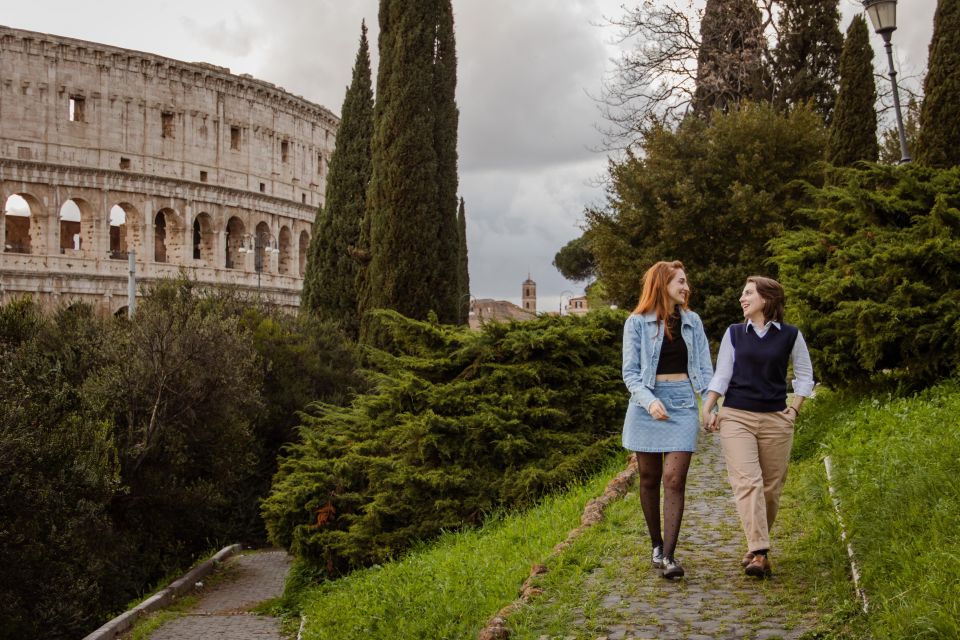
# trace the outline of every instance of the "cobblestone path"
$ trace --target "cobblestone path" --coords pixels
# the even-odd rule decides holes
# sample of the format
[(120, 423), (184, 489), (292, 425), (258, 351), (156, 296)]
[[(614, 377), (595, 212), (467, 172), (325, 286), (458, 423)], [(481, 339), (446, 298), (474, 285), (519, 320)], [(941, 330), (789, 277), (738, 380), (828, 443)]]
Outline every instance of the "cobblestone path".
[[(604, 561), (571, 587), (579, 589), (581, 606), (568, 614), (570, 622), (562, 634), (520, 634), (515, 637), (530, 640), (632, 640), (651, 639), (680, 640), (749, 639), (754, 640), (797, 639), (816, 625), (816, 616), (811, 604), (798, 611), (785, 595), (784, 585), (796, 576), (778, 573), (776, 547), (771, 554), (774, 576), (762, 582), (744, 575), (739, 561), (746, 549), (726, 475), (719, 438), (701, 432), (699, 448), (688, 476), (686, 509), (676, 556), (686, 570), (686, 577), (672, 581), (661, 578), (650, 564), (649, 543), (636, 487), (615, 507), (620, 515), (596, 526), (615, 527), (615, 547), (603, 550)], [(542, 606), (550, 606), (550, 591), (542, 594)], [(785, 534), (774, 527), (774, 540)]]
[(231, 559), (219, 570), (228, 574), (224, 579), (205, 591), (198, 604), (185, 615), (167, 623), (151, 634), (150, 640), (284, 640), (280, 627), (280, 621), (273, 618), (251, 614), (249, 610), (259, 603), (281, 595), (291, 559), (285, 551), (268, 550), (250, 554), (242, 554)]

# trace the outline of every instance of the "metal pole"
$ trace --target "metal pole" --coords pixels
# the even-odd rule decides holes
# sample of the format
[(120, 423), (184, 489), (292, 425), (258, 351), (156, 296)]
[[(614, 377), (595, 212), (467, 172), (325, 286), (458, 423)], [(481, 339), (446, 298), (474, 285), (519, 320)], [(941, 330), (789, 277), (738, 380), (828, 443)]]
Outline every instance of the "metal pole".
[(892, 85), (896, 119), (901, 150), (901, 156), (900, 164), (911, 163), (911, 158), (908, 151), (906, 136), (903, 121), (896, 77), (897, 73), (895, 69), (893, 60), (891, 38), (892, 32), (888, 31), (881, 34), (884, 39), (888, 59), (889, 73)]
[(128, 251), (128, 289), (127, 293), (128, 297), (128, 318), (132, 319), (134, 315), (136, 306), (136, 273), (135, 250)]

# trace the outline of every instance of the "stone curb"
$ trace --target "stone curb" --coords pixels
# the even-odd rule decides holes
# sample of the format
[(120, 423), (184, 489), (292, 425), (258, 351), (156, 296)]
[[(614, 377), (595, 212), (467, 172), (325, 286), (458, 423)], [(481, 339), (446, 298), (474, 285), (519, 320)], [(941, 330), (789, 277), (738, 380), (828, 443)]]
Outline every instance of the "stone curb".
[[(627, 492), (630, 484), (639, 472), (636, 456), (631, 455), (626, 468), (609, 481), (602, 495), (587, 502), (582, 513), (580, 526), (570, 531), (565, 539), (554, 547), (547, 560), (555, 557), (564, 551), (581, 535), (590, 527), (602, 521), (607, 507), (610, 503), (623, 497)], [(535, 578), (549, 571), (547, 564), (535, 564), (531, 568), (530, 574), (521, 587), (519, 599), (503, 607), (478, 634), (478, 640), (506, 640), (510, 634), (507, 624), (507, 618), (521, 606), (542, 593), (542, 589), (534, 585)]]
[(202, 578), (213, 572), (223, 562), (241, 550), (241, 544), (233, 544), (222, 549), (210, 559), (203, 562), (190, 570), (185, 574), (136, 606), (111, 620), (99, 628), (83, 638), (83, 640), (112, 640), (129, 630), (140, 617), (168, 606), (179, 597), (195, 588), (195, 584)]

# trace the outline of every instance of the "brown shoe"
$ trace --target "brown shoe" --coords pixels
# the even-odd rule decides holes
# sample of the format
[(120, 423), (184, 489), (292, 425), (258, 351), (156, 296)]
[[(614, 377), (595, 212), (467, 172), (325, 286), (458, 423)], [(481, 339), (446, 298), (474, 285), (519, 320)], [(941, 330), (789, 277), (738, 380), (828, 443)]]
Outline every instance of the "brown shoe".
[(771, 565), (768, 558), (764, 555), (755, 555), (752, 561), (746, 566), (745, 571), (746, 575), (762, 579), (771, 575), (772, 574)]
[(754, 560), (755, 554), (752, 552), (747, 552), (744, 556), (741, 562), (741, 566), (745, 568)]

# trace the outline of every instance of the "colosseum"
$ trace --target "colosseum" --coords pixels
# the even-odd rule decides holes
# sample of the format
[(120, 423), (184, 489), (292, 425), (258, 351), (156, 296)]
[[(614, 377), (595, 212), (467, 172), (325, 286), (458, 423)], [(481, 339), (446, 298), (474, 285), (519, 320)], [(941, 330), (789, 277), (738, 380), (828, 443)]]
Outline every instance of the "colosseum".
[(329, 110), (264, 81), (204, 63), (190, 63), (101, 44), (0, 26), (0, 229), (0, 303), (29, 293), (46, 305), (85, 301), (113, 314), (126, 308), (130, 271), (139, 286), (184, 272), (198, 282), (237, 285), (285, 307), (297, 307), (313, 219), (323, 198), (326, 170), (340, 120)]

